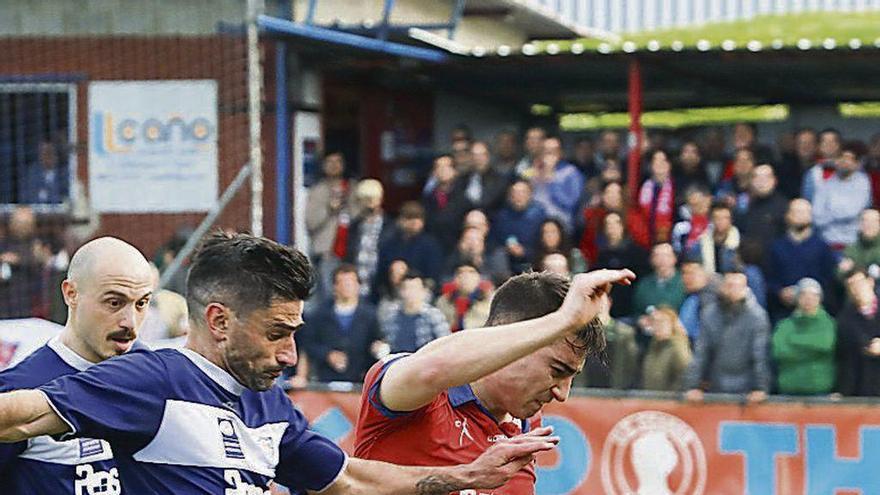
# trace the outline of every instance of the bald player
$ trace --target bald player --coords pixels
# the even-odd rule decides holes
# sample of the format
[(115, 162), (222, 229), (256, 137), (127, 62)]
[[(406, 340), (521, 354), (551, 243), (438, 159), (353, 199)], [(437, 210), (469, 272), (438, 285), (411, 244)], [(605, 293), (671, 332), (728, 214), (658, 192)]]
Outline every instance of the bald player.
[[(129, 351), (134, 344), (138, 328), (143, 321), (152, 292), (152, 277), (148, 262), (136, 248), (116, 238), (104, 237), (87, 243), (74, 254), (61, 289), (68, 308), (68, 320), (62, 332), (16, 366), (0, 373), (0, 392), (38, 387), (58, 377), (83, 371), (95, 364)], [(0, 444), (0, 485), (4, 494), (115, 495), (122, 493), (110, 446), (104, 441), (92, 439), (56, 441), (47, 435), (12, 444)]]

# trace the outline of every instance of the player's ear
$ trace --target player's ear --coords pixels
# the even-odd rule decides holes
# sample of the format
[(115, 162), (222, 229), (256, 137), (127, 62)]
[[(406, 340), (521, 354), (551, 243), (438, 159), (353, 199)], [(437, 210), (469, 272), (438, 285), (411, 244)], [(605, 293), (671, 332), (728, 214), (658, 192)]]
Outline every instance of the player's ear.
[(212, 302), (205, 307), (205, 319), (208, 329), (213, 337), (218, 341), (226, 340), (227, 336), (227, 330), (230, 322), (231, 316), (229, 308), (220, 303)]
[(68, 279), (66, 279), (62, 282), (61, 287), (62, 295), (64, 299), (65, 303), (68, 307), (72, 307), (77, 304), (78, 292), (74, 283)]

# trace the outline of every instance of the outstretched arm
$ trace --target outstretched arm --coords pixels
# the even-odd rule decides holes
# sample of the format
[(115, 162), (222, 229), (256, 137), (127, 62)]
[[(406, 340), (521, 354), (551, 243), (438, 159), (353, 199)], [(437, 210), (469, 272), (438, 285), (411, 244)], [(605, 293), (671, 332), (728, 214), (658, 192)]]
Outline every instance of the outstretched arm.
[(532, 433), (497, 442), (472, 463), (458, 466), (426, 467), (400, 466), (382, 462), (351, 458), (341, 474), (331, 485), (319, 493), (329, 495), (358, 495), (362, 494), (377, 495), (445, 495), (452, 492), (468, 489), (491, 489), (503, 485), (516, 473), (532, 461), (535, 453), (552, 449), (559, 440), (555, 437), (548, 437), (550, 428), (539, 428)]
[(499, 326), (461, 332), (433, 341), (414, 354), (400, 360), (388, 369), (380, 384), (379, 397), (383, 405), (394, 411), (413, 411), (429, 403), (444, 390), (474, 381), (583, 328), (598, 314), (601, 301), (613, 283), (629, 284), (635, 277), (630, 270), (599, 270), (575, 276), (561, 307), (553, 313), (536, 319)]
[(36, 390), (19, 390), (0, 394), (0, 442), (5, 443), (17, 442), (38, 436), (57, 434), (70, 431), (69, 427), (53, 410), (44, 394)]

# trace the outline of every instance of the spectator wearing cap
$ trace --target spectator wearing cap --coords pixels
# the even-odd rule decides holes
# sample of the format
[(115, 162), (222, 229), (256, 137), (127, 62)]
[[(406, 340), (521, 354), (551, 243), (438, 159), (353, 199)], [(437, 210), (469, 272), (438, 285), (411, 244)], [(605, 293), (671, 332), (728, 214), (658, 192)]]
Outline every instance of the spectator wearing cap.
[(766, 164), (756, 166), (752, 174), (747, 210), (735, 216), (735, 223), (741, 233), (743, 240), (754, 240), (761, 243), (765, 251), (771, 241), (784, 233), (785, 227), (784, 218), (788, 203), (784, 196), (776, 191), (777, 180), (772, 167)]
[(375, 179), (363, 179), (356, 185), (355, 196), (359, 213), (353, 220), (349, 228), (347, 243), (344, 260), (356, 266), (361, 284), (361, 296), (366, 297), (375, 302), (380, 296), (379, 287), (385, 284), (385, 275), (387, 271), (379, 271), (379, 249), (395, 232), (394, 222), (386, 215), (383, 209), (383, 201), (384, 191), (381, 183)]
[(867, 271), (875, 278), (880, 276), (880, 212), (876, 209), (865, 209), (860, 215), (860, 222), (858, 240), (846, 248), (843, 257), (838, 266), (838, 272), (841, 276), (853, 270)]
[(772, 356), (777, 366), (778, 374), (777, 380), (779, 393), (789, 395), (818, 395), (831, 393), (835, 384), (836, 371), (835, 362), (835, 355), (837, 328), (835, 322), (822, 306), (822, 287), (815, 279), (805, 278), (799, 281), (796, 287), (797, 307), (791, 316), (778, 323), (772, 336)]
[(532, 200), (532, 186), (527, 180), (517, 180), (509, 187), (507, 205), (498, 212), (493, 219), (490, 237), (494, 245), (503, 247), (513, 271), (518, 273), (526, 270), (533, 256), (540, 230), (540, 226), (547, 217), (542, 206)]
[(870, 181), (867, 175), (860, 170), (859, 151), (855, 146), (846, 145), (835, 162), (835, 173), (826, 180), (816, 184), (813, 202), (814, 222), (817, 229), (827, 243), (836, 250), (841, 250), (857, 241), (859, 227), (859, 216), (862, 210), (871, 206), (872, 198)]
[(652, 336), (643, 360), (642, 367), (642, 389), (657, 391), (681, 391), (683, 375), (691, 360), (691, 352), (687, 333), (674, 310), (667, 307), (659, 307), (650, 312), (648, 333)]
[(836, 255), (812, 227), (812, 208), (810, 203), (803, 199), (796, 199), (791, 201), (785, 218), (787, 230), (785, 235), (775, 240), (771, 245), (769, 254), (766, 259), (766, 279), (768, 295), (768, 307), (775, 322), (789, 315), (796, 303), (795, 288), (797, 281), (803, 278), (813, 278), (821, 283), (827, 297), (834, 279), (837, 263)]
[(390, 352), (394, 353), (407, 352), (414, 352), (435, 339), (448, 335), (450, 331), (450, 325), (441, 311), (430, 304), (429, 299), (430, 292), (425, 286), (422, 278), (417, 272), (409, 271), (402, 278), (400, 285), (400, 300), (380, 322), (385, 339), (390, 346)]
[(666, 306), (676, 308), (680, 307), (685, 298), (685, 291), (681, 276), (676, 267), (676, 256), (670, 244), (664, 243), (655, 245), (652, 251), (650, 261), (653, 270), (651, 274), (647, 275), (636, 282), (632, 311), (634, 315), (644, 315), (649, 306)]
[(870, 396), (880, 396), (880, 315), (878, 315), (878, 298), (875, 286), (875, 279), (858, 270), (849, 273), (845, 280), (847, 292), (849, 299), (837, 317), (838, 336), (837, 355), (839, 369), (838, 380), (838, 391), (845, 395)]
[(440, 279), (443, 258), (442, 249), (434, 237), (424, 231), (425, 219), (425, 211), (421, 204), (410, 200), (402, 205), (398, 219), (396, 232), (380, 247), (379, 256), (379, 273), (386, 273), (391, 261), (398, 259), (405, 260), (409, 267), (421, 273), (426, 277), (436, 282)]
[(700, 335), (697, 340), (692, 361), (685, 375), (684, 382), (687, 400), (697, 402), (702, 401), (704, 391), (720, 393), (748, 394), (749, 403), (764, 401), (770, 386), (769, 343), (770, 323), (766, 312), (757, 303), (748, 288), (746, 275), (740, 271), (725, 272), (720, 290), (718, 302), (707, 307), (702, 314)]
[(717, 303), (718, 291), (718, 275), (708, 273), (700, 260), (696, 258), (684, 259), (681, 265), (682, 280), (686, 293), (686, 297), (680, 308), (679, 318), (692, 344), (698, 339), (700, 332), (701, 317), (704, 310), (711, 305)]
[(561, 140), (557, 137), (549, 137), (544, 140), (541, 159), (531, 168), (525, 171), (523, 176), (531, 181), (535, 201), (543, 206), (548, 217), (555, 218), (561, 221), (565, 228), (571, 230), (574, 225), (574, 217), (581, 193), (584, 189), (584, 178), (575, 166), (563, 159)]
[(454, 279), (442, 286), (441, 294), (437, 299), (435, 305), (443, 313), (450, 325), (452, 332), (484, 326), (488, 317), (493, 288), (491, 282), (482, 279), (476, 268), (466, 263), (456, 267)]

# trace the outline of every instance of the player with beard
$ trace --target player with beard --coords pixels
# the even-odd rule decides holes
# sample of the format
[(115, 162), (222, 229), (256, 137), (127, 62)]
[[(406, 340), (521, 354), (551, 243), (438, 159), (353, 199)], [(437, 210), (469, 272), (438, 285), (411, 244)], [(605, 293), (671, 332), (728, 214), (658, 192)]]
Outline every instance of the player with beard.
[[(39, 435), (58, 435), (62, 439), (85, 436), (107, 440), (113, 449), (122, 485), (127, 492), (139, 495), (244, 493), (266, 495), (273, 478), (294, 490), (341, 494), (443, 494), (472, 486), (490, 488), (501, 485), (533, 459), (533, 454), (551, 448), (558, 439), (549, 437), (546, 429), (495, 446), (470, 464), (437, 468), (405, 467), (347, 457), (333, 442), (309, 430), (307, 421), (275, 383), (283, 368), (297, 363), (293, 332), (303, 324), (303, 303), (313, 285), (312, 268), (303, 253), (264, 238), (247, 235), (220, 233), (209, 238), (193, 259), (187, 279), (187, 300), (191, 329), (185, 349), (132, 353), (94, 366), (79, 374), (62, 377), (36, 389), (0, 394), (0, 442), (20, 441)], [(111, 344), (121, 346), (122, 335), (114, 335)]]
[[(469, 461), (494, 442), (528, 431), (541, 423), (538, 414), (544, 405), (554, 400), (562, 402), (568, 397), (573, 377), (581, 371), (588, 356), (602, 351), (605, 346), (604, 333), (596, 317), (607, 300), (606, 294), (612, 283), (630, 284), (635, 277), (629, 270), (601, 270), (575, 276), (571, 283), (567, 277), (548, 272), (522, 274), (509, 279), (493, 296), (486, 328), (462, 331), (431, 342), (415, 353), (390, 356), (372, 368), (365, 379), (357, 428), (355, 456), (390, 462), (408, 461), (423, 465), (444, 465)], [(494, 491), (479, 492), (500, 495), (534, 494), (536, 480), (534, 464), (529, 464), (508, 483)], [(476, 493), (474, 486), (458, 493)]]
[[(134, 344), (138, 329), (144, 320), (153, 289), (150, 267), (143, 255), (134, 247), (118, 239), (105, 237), (87, 243), (73, 255), (66, 280), (61, 285), (62, 294), (68, 307), (68, 319), (63, 331), (16, 366), (0, 373), (0, 391), (38, 387), (56, 378), (86, 370), (96, 364), (129, 351)], [(81, 495), (100, 492), (105, 495), (122, 494), (117, 470), (110, 447), (105, 441), (84, 438), (57, 442), (47, 435), (26, 441), (0, 445), (0, 477), (5, 494), (17, 495), (44, 493), (63, 495)]]

